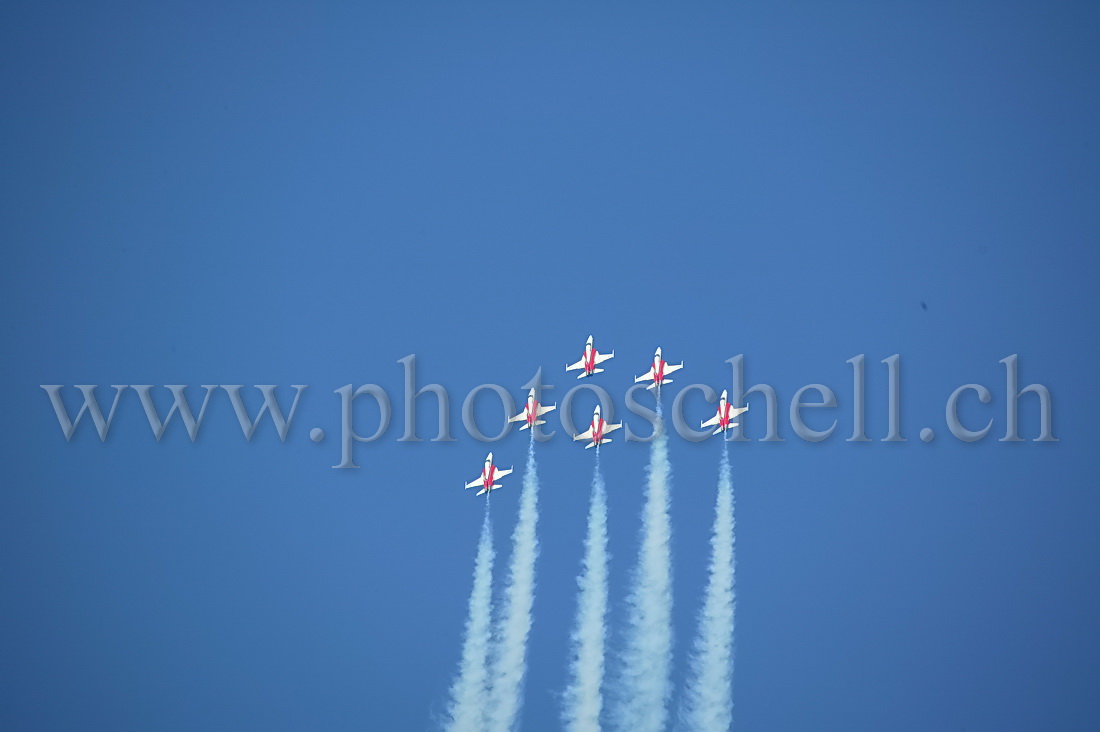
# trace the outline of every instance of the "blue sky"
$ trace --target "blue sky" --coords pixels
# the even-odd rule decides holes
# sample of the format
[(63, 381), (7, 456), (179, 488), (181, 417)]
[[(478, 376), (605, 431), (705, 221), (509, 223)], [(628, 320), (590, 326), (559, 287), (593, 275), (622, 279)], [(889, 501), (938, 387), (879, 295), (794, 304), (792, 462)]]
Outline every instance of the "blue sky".
[[(745, 443), (731, 446), (739, 525), (735, 725), (749, 729), (1086, 729), (1096, 727), (1100, 659), (1095, 404), (1100, 101), (1096, 7), (1086, 3), (705, 3), (679, 8), (651, 3), (518, 8), (506, 3), (266, 5), (6, 3), (0, 11), (0, 209), (4, 416), (0, 502), (0, 723), (11, 729), (127, 728), (422, 729), (440, 712), (457, 662), (482, 503), (458, 488), (478, 470), (487, 448), (461, 433), (459, 402), (472, 387), (492, 381), (519, 390), (540, 365), (557, 398), (575, 381), (561, 371), (591, 333), (617, 356), (596, 380), (618, 399), (658, 346), (687, 365), (676, 382), (730, 386), (729, 357), (745, 354), (748, 385), (767, 381), (780, 395), (780, 415), (799, 386), (823, 382), (837, 391), (838, 409), (806, 417), (813, 427), (840, 422), (830, 441), (803, 444), (782, 418), (784, 443), (763, 443), (763, 404), (752, 403)], [(542, 545), (523, 725), (540, 730), (558, 715), (593, 455), (559, 437), (539, 447)], [(157, 445), (132, 392), (125, 395), (106, 444), (85, 423), (66, 444), (40, 384), (194, 385), (310, 384), (285, 445), (268, 422), (246, 443), (224, 395), (214, 396), (196, 444), (174, 423)], [(338, 471), (339, 386), (380, 383), (399, 401), (402, 356), (418, 354), (419, 379), (450, 389), (455, 443), (400, 443), (401, 412), (383, 440), (357, 448), (361, 470)], [(704, 580), (720, 445), (672, 441), (676, 683), (681, 682)], [(609, 497), (613, 647), (635, 551), (647, 448), (617, 441), (602, 452)], [(1040, 381), (1053, 393), (1055, 443), (1004, 443), (1004, 356), (1020, 353), (1021, 386)], [(969, 425), (995, 419), (989, 439), (962, 445), (943, 428), (946, 396), (970, 381), (987, 385), (994, 401), (962, 410)], [(907, 443), (885, 444), (885, 357), (902, 356), (902, 424)], [(851, 444), (851, 356), (867, 353), (869, 443)], [(506, 559), (520, 481), (493, 495), (497, 548)], [(522, 465), (525, 433), (491, 446), (501, 463)], [(1037, 405), (1021, 399), (1021, 434), (1038, 435)], [(434, 435), (431, 399), (420, 404), (420, 436)], [(710, 416), (701, 398), (690, 399), (692, 417)]]

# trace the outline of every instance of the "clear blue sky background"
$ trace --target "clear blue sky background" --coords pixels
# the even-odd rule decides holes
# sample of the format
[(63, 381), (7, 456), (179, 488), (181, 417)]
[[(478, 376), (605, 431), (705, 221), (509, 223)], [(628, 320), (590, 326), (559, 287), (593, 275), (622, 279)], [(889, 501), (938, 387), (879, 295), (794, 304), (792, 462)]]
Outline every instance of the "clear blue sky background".
[[(458, 657), (482, 502), (459, 487), (478, 470), (487, 448), (464, 435), (454, 406), (455, 443), (400, 444), (401, 414), (382, 441), (358, 448), (362, 470), (337, 471), (338, 386), (376, 382), (399, 394), (402, 356), (418, 354), (421, 383), (443, 382), (458, 400), (484, 381), (518, 388), (542, 365), (558, 396), (575, 381), (561, 372), (590, 334), (618, 354), (598, 380), (618, 398), (658, 346), (688, 364), (676, 382), (730, 385), (729, 357), (745, 353), (748, 383), (770, 382), (785, 405), (800, 385), (822, 381), (838, 392), (837, 433), (825, 443), (782, 442), (732, 445), (739, 525), (736, 723), (751, 730), (1095, 729), (1100, 718), (1100, 579), (1095, 427), (1100, 169), (1100, 13), (1092, 3), (572, 3), (551, 9), (479, 3), (241, 5), (5, 3), (0, 10), (0, 216), (4, 414), (0, 458), (0, 725), (7, 729), (424, 729), (441, 710)], [(559, 434), (540, 449), (542, 542), (524, 728), (556, 727), (593, 456)], [(214, 396), (197, 444), (176, 424), (155, 444), (134, 393), (126, 394), (106, 445), (85, 422), (67, 445), (39, 384), (192, 384), (224, 384), (310, 384), (285, 445), (267, 421), (246, 444), (224, 394)], [(672, 442), (677, 689), (703, 585), (720, 444)], [(603, 452), (610, 497), (614, 645), (636, 544), (646, 446), (615, 441)], [(1057, 444), (997, 442), (1004, 431), (1003, 356), (1020, 353), (1021, 385), (1039, 381), (1053, 392)], [(995, 419), (988, 440), (966, 446), (946, 434), (943, 403), (956, 385), (985, 383), (994, 401), (963, 410), (971, 427)], [(904, 444), (886, 444), (884, 357), (902, 354)], [(868, 354), (868, 444), (849, 444), (852, 396), (848, 357)], [(506, 559), (520, 480), (493, 496), (497, 545)], [(523, 463), (525, 432), (492, 446), (503, 464)], [(1021, 401), (1022, 434), (1036, 437), (1039, 413), (1033, 396)], [(420, 435), (434, 435), (431, 398), (422, 400)], [(763, 405), (755, 402), (746, 432), (763, 436)], [(687, 401), (693, 419), (710, 416), (699, 397)]]

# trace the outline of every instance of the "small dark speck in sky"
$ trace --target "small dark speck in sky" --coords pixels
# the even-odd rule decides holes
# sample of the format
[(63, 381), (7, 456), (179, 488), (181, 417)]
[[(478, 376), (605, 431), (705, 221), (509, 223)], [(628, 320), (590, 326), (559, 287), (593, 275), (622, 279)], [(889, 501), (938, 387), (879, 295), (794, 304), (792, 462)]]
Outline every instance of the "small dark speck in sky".
[(920, 305), (921, 306), (923, 310), (927, 311), (928, 307), (925, 301), (921, 300)]

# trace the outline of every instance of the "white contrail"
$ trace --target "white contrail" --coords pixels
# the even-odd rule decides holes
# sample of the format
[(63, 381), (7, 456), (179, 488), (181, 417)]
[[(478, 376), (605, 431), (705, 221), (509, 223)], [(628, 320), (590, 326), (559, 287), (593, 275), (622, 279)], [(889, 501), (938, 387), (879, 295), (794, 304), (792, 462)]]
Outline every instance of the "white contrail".
[(605, 666), (606, 615), (608, 602), (607, 561), (607, 512), (604, 480), (600, 470), (599, 453), (597, 452), (590, 504), (582, 573), (578, 578), (578, 605), (572, 640), (571, 678), (564, 697), (563, 723), (569, 732), (599, 732), (603, 699), (601, 691)]
[(664, 423), (658, 408), (656, 425), (657, 435), (652, 443), (642, 521), (640, 553), (627, 605), (628, 616), (625, 648), (617, 697), (617, 728), (631, 732), (659, 732), (665, 728), (668, 716), (672, 646), (671, 612), (672, 608), (669, 503), (670, 467)]
[(465, 638), (458, 676), (452, 685), (448, 729), (454, 732), (479, 732), (485, 727), (485, 707), (488, 689), (488, 667), (491, 632), (492, 570), (494, 555), (489, 507), (487, 501), (475, 565), (473, 587), (469, 601)]
[(503, 599), (503, 608), (497, 629), (490, 703), (488, 710), (487, 729), (510, 732), (514, 729), (523, 698), (523, 684), (526, 672), (526, 652), (528, 636), (531, 629), (535, 579), (535, 566), (538, 553), (537, 528), (538, 512), (537, 497), (539, 486), (534, 451), (534, 437), (532, 433), (520, 499), (519, 516), (513, 534), (513, 546), (508, 580)]
[(733, 645), (736, 603), (735, 592), (735, 525), (734, 500), (728, 450), (724, 449), (721, 459), (716, 506), (711, 545), (711, 561), (703, 605), (698, 622), (698, 631), (691, 660), (691, 676), (685, 692), (680, 717), (685, 729), (706, 732), (730, 729), (732, 718)]

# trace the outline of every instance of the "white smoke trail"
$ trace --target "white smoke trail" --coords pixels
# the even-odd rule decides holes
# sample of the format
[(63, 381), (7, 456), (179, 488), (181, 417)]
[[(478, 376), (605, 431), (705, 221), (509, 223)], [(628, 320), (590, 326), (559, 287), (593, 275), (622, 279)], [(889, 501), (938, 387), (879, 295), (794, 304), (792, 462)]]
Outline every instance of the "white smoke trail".
[(668, 716), (672, 646), (671, 614), (672, 610), (669, 501), (670, 467), (664, 421), (658, 408), (656, 425), (657, 435), (652, 443), (641, 529), (641, 547), (627, 606), (628, 611), (626, 641), (618, 691), (617, 728), (631, 732), (659, 732), (665, 728)]
[(578, 580), (578, 604), (572, 643), (571, 679), (564, 696), (563, 720), (565, 728), (571, 732), (599, 732), (603, 699), (601, 691), (605, 664), (606, 615), (608, 602), (607, 559), (607, 512), (604, 480), (600, 468), (599, 455), (597, 451), (590, 503), (582, 573)]
[(691, 661), (691, 676), (685, 693), (680, 718), (686, 729), (704, 732), (729, 729), (732, 721), (733, 646), (736, 603), (735, 592), (735, 519), (731, 472), (728, 450), (724, 449), (720, 466), (718, 489), (711, 545), (711, 565)]
[(492, 571), (494, 555), (489, 507), (487, 502), (475, 564), (473, 587), (469, 601), (468, 616), (459, 674), (452, 685), (448, 729), (454, 732), (480, 732), (485, 726), (484, 709), (488, 688), (488, 667), (491, 631)]
[(526, 672), (526, 656), (527, 642), (532, 623), (535, 577), (535, 566), (538, 553), (537, 528), (538, 512), (537, 497), (539, 486), (534, 451), (534, 437), (532, 433), (520, 499), (519, 516), (513, 534), (513, 544), (508, 583), (504, 594), (502, 614), (497, 629), (491, 695), (487, 721), (487, 729), (509, 732), (514, 728), (523, 699), (523, 684)]

